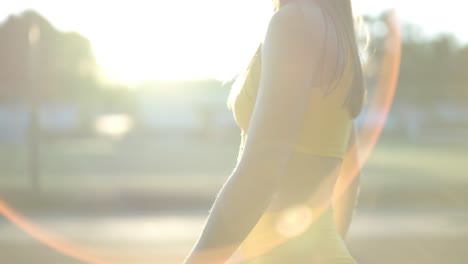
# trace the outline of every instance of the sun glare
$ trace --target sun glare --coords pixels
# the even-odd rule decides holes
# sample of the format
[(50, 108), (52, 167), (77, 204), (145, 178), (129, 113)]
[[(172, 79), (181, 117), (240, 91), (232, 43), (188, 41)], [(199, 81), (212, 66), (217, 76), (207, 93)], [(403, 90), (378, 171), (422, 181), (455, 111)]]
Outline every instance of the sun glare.
[[(97, 61), (102, 66), (106, 79), (133, 84), (146, 80), (163, 79), (186, 79), (209, 78), (223, 79), (233, 75), (239, 71), (247, 64), (249, 57), (254, 51), (261, 38), (271, 13), (270, 2), (256, 1), (250, 2), (246, 0), (227, 2), (211, 0), (195, 1), (176, 0), (152, 2), (135, 1), (124, 4), (112, 5), (111, 9), (107, 6), (93, 6), (103, 12), (91, 12), (87, 17), (82, 34), (90, 39)], [(106, 15), (104, 20), (101, 14), (105, 11)]]
[[(272, 10), (272, 1), (266, 0), (259, 1), (245, 0), (228, 1), (214, 0), (196, 0), (147, 1), (139, 0), (113, 2), (111, 6), (107, 1), (84, 0), (76, 2), (41, 0), (34, 7), (28, 6), (23, 8), (34, 8), (60, 30), (78, 32), (90, 40), (97, 62), (100, 66), (103, 79), (115, 82), (121, 82), (132, 85), (145, 81), (165, 79), (177, 79), (175, 80), (210, 78), (226, 80), (238, 73), (246, 66), (259, 43), (263, 38)], [(15, 9), (22, 9), (18, 3)]]
[[(143, 81), (161, 79), (191, 79), (210, 78), (225, 79), (233, 76), (244, 68), (259, 42), (263, 37), (272, 9), (272, 0), (176, 0), (166, 1), (161, 0), (149, 1), (139, 0), (115, 2), (84, 0), (78, 2), (43, 0), (33, 2), (7, 1), (2, 5), (10, 12), (20, 12), (25, 9), (34, 9), (43, 15), (58, 29), (68, 31), (77, 31), (90, 40), (98, 63), (102, 69), (102, 74), (105, 79), (132, 84)], [(419, 7), (418, 3), (411, 4), (407, 1), (395, 1), (387, 5), (381, 1), (362, 0), (353, 2), (355, 14), (377, 14), (387, 8), (397, 8), (402, 16), (421, 25), (426, 25), (425, 29), (466, 31), (458, 19), (434, 20), (432, 16), (426, 12), (415, 12)], [(463, 16), (463, 9), (452, 8), (448, 11), (456, 18)], [(438, 4), (427, 3), (435, 11)], [(467, 34), (463, 34), (464, 39), (468, 39)]]

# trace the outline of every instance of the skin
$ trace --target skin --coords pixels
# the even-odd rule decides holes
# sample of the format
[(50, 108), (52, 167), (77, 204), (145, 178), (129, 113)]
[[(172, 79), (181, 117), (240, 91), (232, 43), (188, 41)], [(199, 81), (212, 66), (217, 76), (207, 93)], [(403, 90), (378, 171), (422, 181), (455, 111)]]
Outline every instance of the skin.
[[(342, 170), (342, 164), (347, 163), (352, 164), (354, 160), (325, 157), (294, 153), (294, 146), (300, 132), (302, 123), (313, 91), (310, 87), (318, 84), (311, 74), (319, 67), (323, 67), (322, 81), (332, 77), (337, 56), (341, 55), (334, 44), (337, 40), (336, 34), (326, 34), (323, 14), (310, 0), (302, 11), (294, 2), (287, 3), (272, 16), (262, 47), (262, 72), (256, 102), (251, 119), (243, 153), (236, 167), (219, 193), (200, 237), (184, 263), (189, 264), (218, 264), (227, 261), (247, 236), (264, 213), (273, 210), (282, 210), (307, 201), (310, 206), (320, 208), (334, 201), (334, 205), (339, 211), (337, 221), (341, 234), (345, 236), (352, 212), (350, 198), (355, 196), (355, 190), (350, 190), (337, 197), (333, 196), (335, 184), (341, 175), (346, 175)], [(323, 63), (321, 57), (324, 40), (328, 43), (327, 50), (330, 54)], [(303, 168), (292, 171), (288, 165), (294, 154), (294, 168)]]

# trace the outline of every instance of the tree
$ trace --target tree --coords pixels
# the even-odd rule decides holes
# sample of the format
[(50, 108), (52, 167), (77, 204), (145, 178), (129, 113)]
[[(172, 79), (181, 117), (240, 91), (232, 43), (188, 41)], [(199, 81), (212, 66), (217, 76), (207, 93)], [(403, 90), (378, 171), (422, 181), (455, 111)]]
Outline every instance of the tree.
[[(68, 100), (73, 101), (86, 98), (98, 86), (96, 77), (97, 67), (89, 41), (77, 33), (57, 31), (48, 21), (38, 14), (32, 11), (27, 11), (18, 16), (10, 16), (0, 27), (0, 101), (25, 101), (32, 94), (40, 94), (42, 101)], [(27, 85), (29, 73), (29, 64), (32, 56), (28, 38), (29, 31), (35, 26), (40, 30), (40, 39), (37, 44), (36, 54), (38, 67), (35, 67), (35, 80), (34, 85)], [(34, 93), (30, 89), (40, 89)]]

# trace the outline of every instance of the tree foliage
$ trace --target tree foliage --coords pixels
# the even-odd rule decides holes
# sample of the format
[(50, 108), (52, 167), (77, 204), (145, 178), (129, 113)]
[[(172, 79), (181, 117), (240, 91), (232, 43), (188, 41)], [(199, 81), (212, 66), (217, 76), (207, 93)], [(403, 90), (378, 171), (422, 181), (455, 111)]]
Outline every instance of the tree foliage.
[[(97, 67), (89, 41), (78, 33), (57, 31), (48, 21), (33, 11), (27, 11), (18, 16), (10, 16), (0, 27), (0, 95), (1, 101), (25, 101), (32, 96), (37, 96), (46, 101), (83, 99), (97, 86), (96, 77)], [(34, 29), (39, 37), (36, 43), (31, 43), (30, 36)]]
[[(447, 33), (440, 34), (431, 38), (425, 36), (421, 28), (411, 24), (404, 24), (401, 26), (402, 32), (402, 56), (396, 100), (421, 106), (431, 106), (440, 103), (468, 103), (468, 76), (467, 72), (468, 66), (468, 45), (463, 46), (457, 40), (455, 36)], [(385, 52), (385, 48), (382, 44), (385, 38), (385, 34), (380, 34), (371, 30), (371, 39), (373, 42), (373, 53), (374, 59), (378, 61), (379, 57)], [(380, 25), (385, 24), (385, 14), (376, 18), (365, 17), (366, 22), (369, 28), (377, 28), (373, 25)]]

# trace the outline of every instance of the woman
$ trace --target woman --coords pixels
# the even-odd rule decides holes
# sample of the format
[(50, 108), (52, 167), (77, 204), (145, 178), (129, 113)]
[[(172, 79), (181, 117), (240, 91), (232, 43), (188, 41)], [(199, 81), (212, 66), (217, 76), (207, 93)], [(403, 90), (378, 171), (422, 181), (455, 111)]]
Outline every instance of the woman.
[[(190, 264), (226, 263), (237, 249), (241, 258), (240, 263), (304, 263), (341, 264), (356, 263), (349, 253), (343, 241), (350, 222), (359, 186), (359, 178), (349, 174), (353, 167), (357, 166), (356, 145), (353, 121), (361, 111), (365, 94), (361, 63), (358, 54), (350, 0), (279, 0), (275, 5), (275, 12), (270, 21), (264, 41), (258, 50), (241, 82), (240, 89), (233, 89), (230, 104), (237, 123), (241, 129), (242, 140), (236, 167), (218, 195), (202, 234), (185, 263)], [(344, 182), (344, 188), (338, 184)]]

